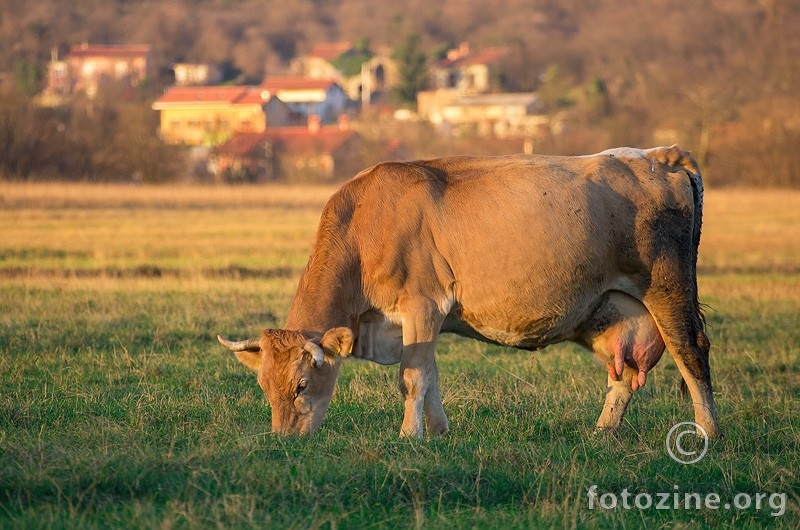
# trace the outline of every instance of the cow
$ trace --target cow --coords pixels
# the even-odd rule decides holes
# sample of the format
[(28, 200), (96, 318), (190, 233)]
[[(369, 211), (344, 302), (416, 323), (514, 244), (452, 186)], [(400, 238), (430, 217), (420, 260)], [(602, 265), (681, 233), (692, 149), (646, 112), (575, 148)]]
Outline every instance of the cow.
[(673, 145), (648, 149), (618, 148), (587, 156), (514, 155), (490, 157), (463, 156), (414, 161), (381, 163), (359, 173), (334, 193), (323, 209), (309, 261), (301, 277), (283, 329), (264, 330), (259, 338), (237, 341), (217, 339), (253, 370), (271, 405), (273, 433), (311, 435), (320, 424), (329, 405), (342, 361), (351, 357), (388, 365), (399, 363), (399, 385), (404, 404), (401, 436), (440, 435), (450, 429), (441, 396), (434, 350), (440, 333), (447, 332), (531, 352), (567, 340), (585, 346), (608, 367), (608, 389), (597, 429), (617, 429), (633, 392), (646, 383), (647, 374), (668, 349), (692, 397), (695, 422), (711, 436), (719, 434), (709, 367), (709, 343), (698, 298), (696, 267), (702, 215), (703, 185), (699, 166), (689, 153)]

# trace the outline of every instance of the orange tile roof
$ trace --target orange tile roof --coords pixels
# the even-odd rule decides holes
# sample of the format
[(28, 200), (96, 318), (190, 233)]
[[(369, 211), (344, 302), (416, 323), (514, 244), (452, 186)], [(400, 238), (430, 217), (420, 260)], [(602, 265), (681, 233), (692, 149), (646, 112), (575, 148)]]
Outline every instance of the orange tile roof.
[(314, 90), (312, 89), (325, 90), (336, 82), (329, 79), (315, 79), (302, 76), (293, 76), (289, 75), (283, 76), (270, 76), (265, 78), (259, 86), (273, 93), (280, 90)]
[(263, 90), (254, 86), (205, 86), (183, 87), (174, 86), (167, 89), (165, 93), (157, 99), (155, 103), (202, 103), (259, 104), (265, 101), (262, 97)]
[(333, 152), (356, 134), (353, 130), (343, 130), (336, 126), (322, 126), (319, 131), (313, 132), (303, 125), (293, 127), (278, 127), (266, 130), (260, 133), (248, 132), (237, 133), (226, 142), (215, 149), (215, 154), (219, 156), (242, 157), (262, 155), (264, 143), (269, 142), (280, 145), (286, 152), (300, 154), (306, 153)]
[(311, 57), (320, 58), (328, 61), (332, 61), (344, 53), (350, 51), (354, 48), (350, 42), (340, 42), (336, 43), (316, 43), (308, 54)]

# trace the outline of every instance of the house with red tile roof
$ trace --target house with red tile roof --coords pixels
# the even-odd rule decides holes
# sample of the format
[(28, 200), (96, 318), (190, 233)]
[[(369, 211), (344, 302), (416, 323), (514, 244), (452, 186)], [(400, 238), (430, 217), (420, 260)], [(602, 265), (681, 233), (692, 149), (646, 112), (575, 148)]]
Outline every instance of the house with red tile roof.
[(261, 132), (238, 133), (214, 149), (210, 158), (211, 169), (220, 181), (262, 181), (266, 180), (321, 181), (350, 176), (362, 167), (355, 144), (360, 140), (359, 135), (349, 127), (347, 117), (343, 115), (337, 125), (321, 125), (317, 117), (311, 116), (307, 127), (287, 127), (269, 128)]
[(184, 87), (172, 86), (152, 104), (152, 108), (160, 113), (160, 134), (164, 141), (171, 144), (200, 145), (217, 145), (227, 140), (236, 132), (262, 132), (269, 126), (283, 126), (288, 122), (290, 111), (287, 104), (268, 91), (256, 86), (196, 86)]
[(95, 96), (98, 90), (104, 83), (113, 82), (122, 83), (125, 88), (134, 88), (150, 76), (152, 67), (151, 62), (151, 47), (147, 45), (130, 44), (122, 45), (103, 45), (84, 43), (72, 46), (64, 60), (59, 60), (55, 53), (48, 66), (48, 73), (44, 94), (48, 96), (66, 96), (76, 92), (84, 92), (91, 98)]
[(492, 77), (504, 58), (509, 55), (509, 50), (505, 48), (485, 48), (476, 52), (472, 51), (468, 43), (461, 43), (458, 47), (448, 51), (446, 57), (434, 63), (430, 70), (434, 89), (457, 89), (463, 94), (485, 93), (497, 88), (492, 86)]
[(305, 77), (317, 79), (332, 79), (340, 81), (343, 73), (333, 64), (336, 59), (344, 55), (355, 52), (355, 48), (351, 42), (338, 42), (334, 43), (316, 43), (306, 55), (299, 57), (292, 62), (292, 68), (294, 72)]
[(366, 49), (366, 45), (355, 45), (350, 42), (337, 42), (333, 43), (316, 43), (306, 55), (298, 57), (292, 61), (290, 68), (294, 74), (316, 79), (331, 79), (337, 82), (351, 100), (361, 102), (364, 107), (387, 90), (398, 83), (399, 77), (396, 63), (391, 57), (391, 50), (380, 48), (374, 52)]
[(446, 56), (432, 65), (429, 71), (434, 89), (418, 92), (417, 97), (417, 110), (418, 116), (455, 135), (466, 134), (476, 134), (480, 136), (532, 138), (546, 133), (553, 124), (545, 113), (538, 94), (531, 92), (500, 92), (495, 80), (512, 51), (507, 48), (487, 48), (472, 52), (468, 43), (463, 43), (456, 48), (449, 50)]

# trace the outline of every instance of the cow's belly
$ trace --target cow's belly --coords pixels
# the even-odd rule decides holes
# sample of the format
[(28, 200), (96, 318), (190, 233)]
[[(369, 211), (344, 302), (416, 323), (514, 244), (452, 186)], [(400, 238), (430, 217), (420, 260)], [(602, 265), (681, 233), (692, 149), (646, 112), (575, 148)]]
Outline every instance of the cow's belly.
[(603, 295), (614, 282), (609, 282), (605, 277), (605, 271), (598, 270), (591, 274), (584, 273), (582, 277), (556, 278), (542, 274), (527, 274), (509, 287), (508, 283), (493, 285), (491, 280), (473, 283), (458, 290), (457, 301), (446, 321), (442, 331), (448, 331), (503, 345), (529, 350), (540, 349), (548, 345), (573, 339), (600, 303)]
[(509, 346), (532, 351), (538, 350), (550, 344), (540, 337), (528, 336), (517, 334), (513, 334), (506, 331), (484, 326), (479, 330), (475, 328), (469, 323), (461, 319), (451, 315), (446, 318), (442, 328), (442, 332), (453, 333), (465, 337), (475, 339), (480, 341), (503, 346)]
[[(463, 298), (456, 303), (444, 323), (442, 331), (450, 332), (484, 341), (527, 350), (535, 350), (563, 341), (579, 341), (586, 328), (600, 308), (608, 303), (609, 292), (625, 293), (634, 299), (640, 299), (636, 279), (623, 274), (608, 279), (602, 278), (602, 271), (595, 276), (584, 275), (581, 282), (557, 281), (539, 283), (536, 288), (518, 291), (517, 296), (486, 296), (482, 299), (461, 291)], [(574, 287), (575, 283), (583, 286), (580, 290)]]
[[(590, 317), (593, 307), (589, 301), (565, 313), (530, 311), (504, 317), (495, 313), (489, 314), (472, 313), (468, 308), (459, 307), (450, 313), (443, 324), (442, 331), (453, 333), (487, 342), (531, 351), (541, 349), (548, 345), (574, 339), (582, 325)], [(509, 312), (519, 310), (519, 306), (509, 307)]]

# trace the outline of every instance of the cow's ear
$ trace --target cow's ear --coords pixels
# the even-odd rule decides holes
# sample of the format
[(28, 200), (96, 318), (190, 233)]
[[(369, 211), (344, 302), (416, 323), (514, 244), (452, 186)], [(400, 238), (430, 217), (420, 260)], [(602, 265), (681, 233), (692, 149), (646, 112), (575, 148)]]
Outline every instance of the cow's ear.
[(348, 327), (338, 327), (327, 331), (322, 338), (321, 344), (325, 352), (333, 356), (347, 356), (351, 354), (353, 346), (354, 340), (353, 332)]

